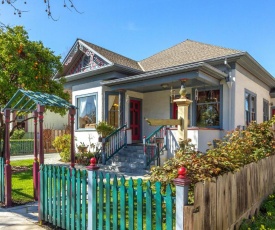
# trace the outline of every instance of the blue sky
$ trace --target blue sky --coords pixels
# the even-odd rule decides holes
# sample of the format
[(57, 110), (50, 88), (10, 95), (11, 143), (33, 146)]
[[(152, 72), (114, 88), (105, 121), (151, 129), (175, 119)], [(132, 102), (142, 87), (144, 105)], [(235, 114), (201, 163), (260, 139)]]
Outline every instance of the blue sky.
[(65, 56), (77, 38), (81, 38), (88, 41), (138, 61), (148, 57), (160, 51), (168, 48), (187, 39), (239, 50), (246, 51), (251, 55), (268, 71), (275, 77), (275, 0), (258, 1), (252, 0), (233, 0), (229, 1), (207, 0), (102, 0), (74, 0), (76, 7), (82, 14), (63, 8), (63, 0), (53, 0), (51, 6), (53, 17), (59, 20), (55, 21), (48, 18), (43, 0), (27, 0), (27, 5), (21, 4), (22, 0), (18, 0), (18, 7), (24, 10), (29, 10), (20, 17), (13, 15), (13, 9), (7, 4), (0, 4), (0, 21), (11, 26), (23, 25), (28, 32), (31, 40), (41, 41), (58, 55)]

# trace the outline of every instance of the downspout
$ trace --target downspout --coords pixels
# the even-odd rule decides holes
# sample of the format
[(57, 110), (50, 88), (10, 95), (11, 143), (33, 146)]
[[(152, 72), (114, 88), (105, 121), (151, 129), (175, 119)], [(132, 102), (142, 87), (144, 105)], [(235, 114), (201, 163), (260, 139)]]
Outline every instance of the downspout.
[(232, 128), (232, 108), (231, 110), (232, 104), (232, 89), (233, 81), (232, 74), (232, 70), (231, 66), (227, 63), (227, 59), (225, 57), (224, 63), (226, 67), (228, 75), (226, 78), (226, 82), (229, 90), (228, 91), (228, 104), (229, 112), (228, 125), (228, 129), (231, 130)]

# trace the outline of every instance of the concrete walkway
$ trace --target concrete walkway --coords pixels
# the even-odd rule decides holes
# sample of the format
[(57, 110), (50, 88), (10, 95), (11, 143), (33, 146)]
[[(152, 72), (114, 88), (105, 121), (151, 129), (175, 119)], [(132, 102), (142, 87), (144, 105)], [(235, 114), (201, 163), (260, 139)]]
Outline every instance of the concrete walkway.
[(18, 206), (9, 208), (0, 208), (0, 229), (21, 230), (46, 229), (38, 225), (38, 206), (37, 202), (32, 202), (34, 203), (29, 203), (25, 205)]

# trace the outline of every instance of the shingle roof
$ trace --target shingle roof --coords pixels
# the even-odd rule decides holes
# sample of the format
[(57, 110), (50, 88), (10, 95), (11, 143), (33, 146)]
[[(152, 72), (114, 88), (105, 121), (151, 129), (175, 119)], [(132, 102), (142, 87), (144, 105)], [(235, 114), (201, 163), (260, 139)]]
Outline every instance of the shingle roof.
[(150, 57), (140, 61), (140, 65), (143, 67), (144, 71), (149, 71), (159, 69), (191, 63), (209, 60), (210, 59), (221, 57), (234, 54), (242, 53), (242, 51), (231, 49), (221, 47), (198, 42), (186, 39), (186, 40), (172, 47), (158, 53)]
[(80, 40), (97, 52), (104, 57), (115, 64), (116, 64), (139, 70), (142, 70), (139, 65), (137, 61), (131, 59), (106, 49), (81, 39), (78, 40)]

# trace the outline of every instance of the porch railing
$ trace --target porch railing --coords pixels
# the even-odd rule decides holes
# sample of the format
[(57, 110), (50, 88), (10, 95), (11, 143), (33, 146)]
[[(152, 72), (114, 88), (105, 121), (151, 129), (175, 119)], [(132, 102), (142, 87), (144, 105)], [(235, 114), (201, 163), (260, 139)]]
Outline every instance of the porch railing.
[(144, 151), (144, 155), (146, 155), (146, 167), (150, 165), (153, 161), (157, 160), (157, 165), (160, 165), (160, 154), (166, 147), (166, 126), (162, 126), (160, 127), (147, 137), (144, 137), (143, 140)]
[(127, 134), (126, 129), (127, 125), (126, 124), (122, 126), (105, 138), (103, 138), (102, 143), (102, 163), (105, 164), (109, 160), (120, 150), (127, 145)]
[(4, 158), (2, 157), (0, 157), (0, 202), (3, 203), (4, 203), (5, 199), (4, 193), (5, 189), (3, 188), (5, 188), (4, 183), (5, 185), (4, 180)]

